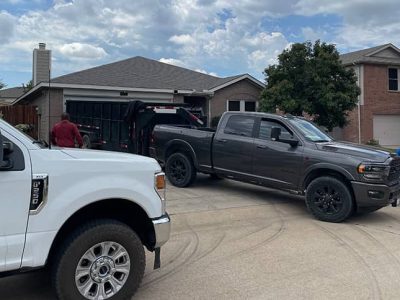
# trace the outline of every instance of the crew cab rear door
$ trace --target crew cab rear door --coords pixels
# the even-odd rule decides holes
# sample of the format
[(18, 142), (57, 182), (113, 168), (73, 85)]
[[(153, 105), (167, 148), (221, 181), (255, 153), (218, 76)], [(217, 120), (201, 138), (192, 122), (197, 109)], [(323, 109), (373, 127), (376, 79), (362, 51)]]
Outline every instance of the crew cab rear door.
[(303, 160), (303, 147), (300, 142), (297, 146), (292, 146), (287, 143), (276, 141), (271, 139), (271, 131), (273, 127), (277, 127), (281, 129), (281, 137), (289, 139), (295, 134), (284, 124), (277, 120), (265, 118), (262, 118), (257, 125), (257, 129), (255, 137), (253, 153), (253, 162), (252, 162), (254, 174), (266, 185), (273, 187), (287, 189), (297, 189), (297, 186), (301, 167)]
[(232, 114), (228, 117), (217, 132), (214, 138), (212, 149), (213, 165), (216, 172), (234, 176), (236, 178), (244, 178), (252, 176), (252, 155), (254, 139), (254, 127), (256, 117), (249, 115)]
[(14, 270), (20, 268), (25, 242), (25, 237), (30, 203), (32, 178), (31, 171), (31, 165), (29, 153), (24, 144), (17, 139), (12, 134), (0, 129), (0, 141), (2, 145), (6, 142), (10, 142), (12, 146), (12, 151), (1, 151), (5, 147), (0, 147), (0, 151), (6, 152), (3, 158), (2, 167), (0, 167), (0, 203), (1, 207), (0, 212), (0, 272), (10, 270)]

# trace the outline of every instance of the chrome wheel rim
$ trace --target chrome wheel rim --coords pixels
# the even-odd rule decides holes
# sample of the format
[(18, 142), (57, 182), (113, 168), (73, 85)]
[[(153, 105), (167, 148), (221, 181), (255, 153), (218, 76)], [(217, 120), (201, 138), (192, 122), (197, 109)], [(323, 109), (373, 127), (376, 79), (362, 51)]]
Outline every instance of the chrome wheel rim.
[(130, 270), (130, 258), (128, 252), (123, 246), (115, 242), (107, 241), (95, 245), (85, 252), (85, 253), (80, 259), (77, 266), (75, 274), (75, 280), (76, 286), (80, 293), (87, 299), (107, 299), (115, 295), (124, 285), (128, 278)]

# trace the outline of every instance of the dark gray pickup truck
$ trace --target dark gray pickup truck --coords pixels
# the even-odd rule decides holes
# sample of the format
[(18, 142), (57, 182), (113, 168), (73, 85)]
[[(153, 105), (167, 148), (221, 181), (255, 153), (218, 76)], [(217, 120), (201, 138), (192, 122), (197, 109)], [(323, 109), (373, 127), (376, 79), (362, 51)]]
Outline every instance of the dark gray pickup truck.
[(151, 155), (164, 165), (169, 181), (177, 187), (185, 187), (194, 182), (197, 172), (207, 173), (217, 177), (225, 177), (236, 180), (284, 190), (305, 196), (307, 207), (314, 216), (321, 220), (340, 223), (356, 211), (373, 211), (391, 204), (397, 207), (400, 187), (400, 158), (392, 155), (388, 152), (369, 147), (343, 142), (336, 142), (312, 123), (302, 118), (261, 113), (226, 112), (222, 117), (215, 131), (208, 128), (190, 128), (162, 125), (158, 125), (154, 128), (152, 144), (150, 148)]

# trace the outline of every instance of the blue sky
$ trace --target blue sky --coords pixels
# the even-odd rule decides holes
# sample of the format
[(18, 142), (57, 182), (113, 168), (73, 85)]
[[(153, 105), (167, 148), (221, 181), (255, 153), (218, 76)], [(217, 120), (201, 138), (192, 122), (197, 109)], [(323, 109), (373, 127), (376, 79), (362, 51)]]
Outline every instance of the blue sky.
[(52, 52), (52, 78), (61, 75), (138, 55), (222, 77), (248, 73), (264, 81), (263, 71), (268, 65), (276, 63), (277, 55), (293, 43), (319, 39), (336, 44), (339, 51), (343, 53), (390, 42), (399, 46), (400, 31), (399, 20), (400, 7), (396, 0), (354, 0), (350, 1), (310, 0), (244, 0), (240, 1), (222, 0), (112, 0), (0, 0), (0, 78), (8, 87), (19, 86), (32, 78), (32, 50), (43, 41)]

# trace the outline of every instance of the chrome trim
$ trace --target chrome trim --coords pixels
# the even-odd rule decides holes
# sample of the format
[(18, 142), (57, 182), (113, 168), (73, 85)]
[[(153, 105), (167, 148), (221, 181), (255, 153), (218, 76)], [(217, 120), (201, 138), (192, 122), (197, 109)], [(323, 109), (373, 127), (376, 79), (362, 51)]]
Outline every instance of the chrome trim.
[(43, 181), (43, 197), (42, 201), (39, 205), (35, 210), (30, 210), (29, 214), (31, 215), (35, 215), (39, 213), (43, 208), (46, 204), (48, 199), (48, 174), (33, 174), (32, 176), (32, 180), (38, 180), (42, 179)]
[(168, 214), (167, 214), (157, 219), (153, 219), (152, 221), (154, 228), (155, 235), (156, 241), (154, 247), (154, 248), (158, 248), (160, 247), (167, 242), (170, 236), (171, 223), (170, 218)]

